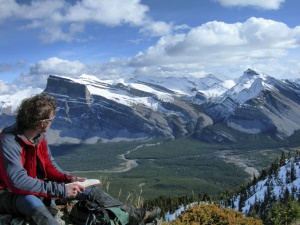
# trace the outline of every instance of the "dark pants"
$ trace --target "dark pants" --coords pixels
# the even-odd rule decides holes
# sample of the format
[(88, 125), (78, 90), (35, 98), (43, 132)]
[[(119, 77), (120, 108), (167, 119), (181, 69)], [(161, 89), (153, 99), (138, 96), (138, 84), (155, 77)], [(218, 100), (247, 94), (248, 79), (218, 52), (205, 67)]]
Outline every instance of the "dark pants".
[(13, 192), (6, 191), (2, 191), (1, 189), (0, 194), (0, 214), (11, 214), (15, 216), (22, 216), (22, 215), (17, 209), (16, 202), (16, 198), (17, 200), (18, 195), (11, 193)]
[[(50, 206), (51, 202), (51, 199), (44, 199), (43, 202), (40, 198), (33, 195), (18, 195), (6, 190), (0, 190), (0, 214), (12, 214), (12, 215), (20, 217), (25, 216), (31, 216), (34, 209), (40, 206), (47, 205), (45, 206)], [(77, 196), (76, 199), (82, 199), (86, 197), (92, 189), (87, 189), (82, 193)]]
[[(31, 217), (34, 210), (36, 208), (40, 206), (45, 206), (43, 205), (50, 206), (51, 200), (50, 198), (48, 202), (46, 201), (42, 201), (40, 198), (33, 195), (21, 195), (15, 194), (9, 191), (4, 190), (0, 190), (0, 214), (10, 214), (14, 216), (21, 217), (22, 217), (26, 216)], [(49, 204), (45, 204), (45, 203), (49, 203)]]

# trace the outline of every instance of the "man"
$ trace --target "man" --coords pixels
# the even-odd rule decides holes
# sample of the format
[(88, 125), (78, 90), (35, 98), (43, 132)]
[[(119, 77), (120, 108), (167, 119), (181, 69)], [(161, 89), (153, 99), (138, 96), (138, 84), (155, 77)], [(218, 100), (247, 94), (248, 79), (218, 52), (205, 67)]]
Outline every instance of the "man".
[[(18, 110), (16, 122), (13, 126), (4, 129), (0, 135), (0, 214), (11, 214), (17, 216), (30, 218), (38, 225), (57, 225), (59, 224), (51, 214), (44, 203), (54, 198), (76, 198), (81, 199), (86, 196), (92, 189), (87, 190), (82, 186), (74, 181), (84, 181), (86, 178), (75, 177), (71, 175), (64, 173), (58, 166), (51, 155), (47, 142), (46, 137), (44, 133), (48, 130), (54, 118), (56, 110), (56, 104), (54, 99), (44, 94), (39, 94), (23, 100)], [(141, 220), (145, 223), (153, 221), (160, 212), (160, 208), (156, 207), (153, 211), (145, 211), (141, 216)]]
[(84, 181), (86, 178), (75, 177), (65, 173), (61, 170), (53, 160), (47, 142), (46, 137), (44, 133), (48, 130), (55, 115), (56, 105), (54, 98), (41, 94), (37, 95), (26, 99), (20, 105), (16, 119), (16, 124), (3, 130), (0, 136), (0, 214), (12, 214), (16, 216), (25, 216), (32, 219), (36, 224), (51, 225), (58, 225), (58, 223), (44, 204), (42, 199), (65, 198), (74, 198), (80, 193), (84, 192), (84, 187), (78, 184), (69, 182), (80, 181)]

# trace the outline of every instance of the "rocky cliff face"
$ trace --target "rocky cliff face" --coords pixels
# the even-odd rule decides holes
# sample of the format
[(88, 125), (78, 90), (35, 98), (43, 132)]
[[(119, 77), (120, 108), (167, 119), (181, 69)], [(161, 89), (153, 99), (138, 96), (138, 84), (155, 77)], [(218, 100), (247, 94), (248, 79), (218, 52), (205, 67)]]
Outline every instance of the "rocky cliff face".
[[(191, 105), (175, 96), (169, 96), (171, 100), (160, 100), (157, 95), (146, 92), (133, 88), (129, 88), (119, 84), (109, 84), (93, 81), (81, 83), (72, 79), (49, 76), (47, 86), (44, 92), (56, 98), (58, 107), (56, 117), (51, 128), (59, 132), (59, 137), (66, 137), (79, 140), (96, 139), (139, 139), (165, 137), (173, 138), (189, 134), (196, 129), (212, 124), (212, 120), (204, 114), (198, 111)], [(130, 104), (124, 104), (124, 97), (129, 97), (133, 99), (142, 97), (156, 104), (158, 109), (149, 108), (142, 102), (137, 101)], [(109, 98), (100, 93), (104, 90), (110, 93), (118, 92), (118, 96), (114, 98)]]

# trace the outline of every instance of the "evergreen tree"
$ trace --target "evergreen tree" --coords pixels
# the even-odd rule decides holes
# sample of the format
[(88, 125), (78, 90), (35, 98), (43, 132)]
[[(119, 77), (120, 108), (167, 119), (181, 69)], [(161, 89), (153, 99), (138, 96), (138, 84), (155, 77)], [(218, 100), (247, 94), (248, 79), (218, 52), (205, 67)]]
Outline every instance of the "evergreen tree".
[(282, 151), (281, 157), (279, 163), (279, 167), (280, 167), (286, 164), (286, 156), (284, 151)]
[(291, 169), (290, 171), (287, 167), (286, 172), (286, 183), (291, 183)]
[[(289, 151), (288, 154), (287, 159), (291, 159), (292, 158), (291, 151)], [(296, 154), (295, 155), (296, 157)]]
[(296, 172), (295, 167), (293, 162), (291, 165), (291, 176), (290, 174), (291, 178), (291, 182), (292, 182), (297, 179), (296, 174)]
[(258, 176), (258, 180), (262, 180), (266, 178), (267, 174), (267, 170), (265, 169), (263, 169), (260, 173), (259, 178)]

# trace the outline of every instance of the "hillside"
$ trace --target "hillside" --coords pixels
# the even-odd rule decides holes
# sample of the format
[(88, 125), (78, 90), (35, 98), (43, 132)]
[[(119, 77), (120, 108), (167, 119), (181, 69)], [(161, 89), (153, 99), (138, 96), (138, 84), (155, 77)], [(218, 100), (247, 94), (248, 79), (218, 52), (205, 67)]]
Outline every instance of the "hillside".
[[(239, 218), (237, 211), (244, 215), (246, 219), (242, 224), (264, 224), (268, 225), (291, 224), (299, 224), (300, 218), (299, 186), (300, 178), (300, 152), (293, 156), (282, 152), (281, 157), (275, 159), (267, 169), (262, 170), (260, 175), (254, 178), (245, 185), (241, 185), (240, 187), (222, 192), (219, 196), (211, 196), (199, 193), (191, 196), (180, 196), (171, 198), (165, 196), (147, 201), (146, 203), (152, 205), (161, 205), (165, 214), (165, 221), (172, 221), (166, 224), (192, 224), (200, 221), (204, 224), (211, 224), (206, 221), (218, 221), (222, 224), (241, 224), (238, 219), (231, 221), (228, 210), (233, 210), (229, 213), (237, 213), (235, 217)], [(263, 223), (259, 223), (260, 219)]]
[(294, 158), (290, 155), (286, 156), (283, 152), (281, 158), (274, 161), (268, 169), (262, 171), (259, 177), (253, 179), (253, 181), (246, 186), (241, 188), (238, 194), (231, 199), (231, 207), (241, 211), (246, 215), (258, 217), (264, 221), (264, 224), (289, 224), (293, 221), (300, 219), (300, 206), (299, 202), (300, 198), (300, 156), (299, 152)]

